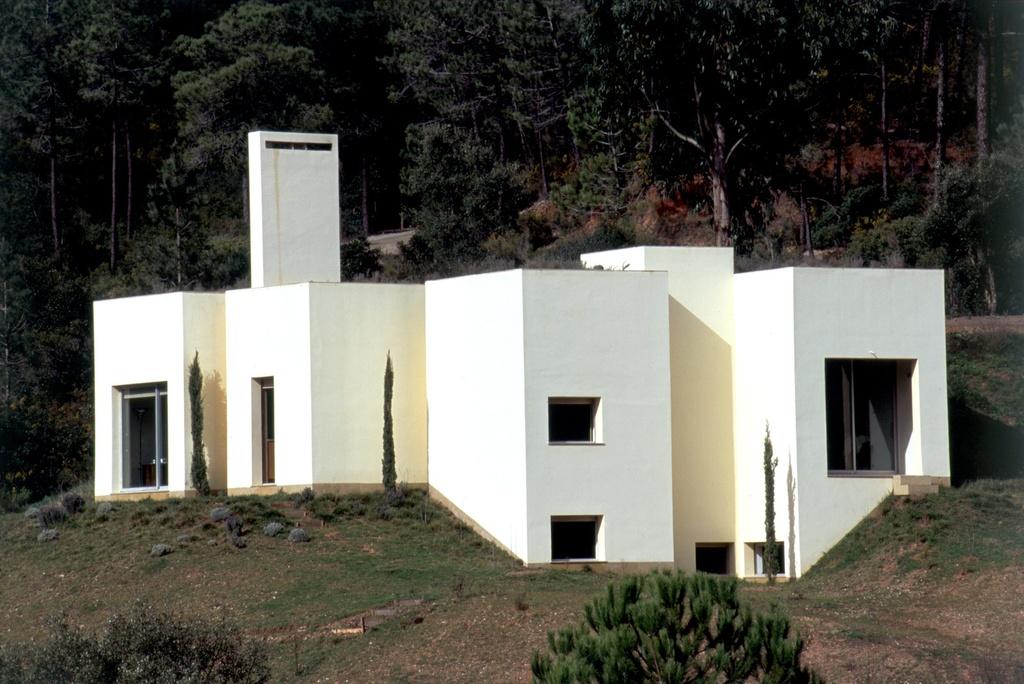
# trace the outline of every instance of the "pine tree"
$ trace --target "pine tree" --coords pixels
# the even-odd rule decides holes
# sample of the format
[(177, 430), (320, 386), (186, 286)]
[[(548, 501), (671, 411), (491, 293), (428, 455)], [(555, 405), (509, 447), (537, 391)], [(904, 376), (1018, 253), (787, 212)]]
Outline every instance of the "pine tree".
[(778, 611), (756, 616), (739, 602), (736, 579), (719, 579), (703, 574), (687, 576), (682, 573), (655, 573), (645, 576), (628, 577), (608, 586), (606, 595), (586, 605), (581, 623), (548, 634), (550, 653), (535, 653), (530, 664), (535, 682), (734, 682), (751, 681), (774, 682), (820, 682), (817, 675), (799, 664), (804, 644), (799, 636), (791, 637), (789, 620)]
[(775, 472), (778, 462), (774, 456), (769, 427), (766, 422), (766, 432), (764, 442), (764, 452), (763, 461), (765, 484), (765, 523), (764, 568), (769, 582), (773, 582), (778, 570), (778, 547), (775, 540)]
[(209, 495), (210, 489), (204, 452), (203, 435), (204, 424), (202, 388), (202, 375), (198, 357), (198, 351), (196, 351), (194, 358), (189, 367), (189, 396), (190, 404), (192, 444), (191, 475), (193, 488), (201, 495)]
[(388, 350), (384, 379), (383, 455), (382, 462), (383, 485), (387, 494), (391, 494), (397, 491), (397, 479), (395, 463), (395, 452), (393, 430), (392, 403), (394, 375), (390, 352)]

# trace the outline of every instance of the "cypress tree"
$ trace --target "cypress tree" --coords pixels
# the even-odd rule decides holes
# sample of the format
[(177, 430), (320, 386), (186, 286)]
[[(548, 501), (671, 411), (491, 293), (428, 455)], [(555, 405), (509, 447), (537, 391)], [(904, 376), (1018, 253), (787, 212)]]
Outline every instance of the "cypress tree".
[(773, 582), (778, 569), (778, 547), (775, 540), (775, 471), (778, 461), (774, 458), (769, 426), (766, 422), (766, 429), (763, 458), (765, 493), (765, 529), (764, 562), (765, 572), (769, 582)]
[(383, 483), (386, 493), (391, 494), (397, 491), (397, 479), (395, 463), (395, 452), (393, 430), (392, 403), (394, 376), (390, 352), (388, 350), (384, 378), (384, 404), (383, 427), (383, 452), (382, 465)]
[(190, 404), (192, 445), (191, 474), (193, 488), (199, 493), (204, 496), (210, 493), (204, 450), (203, 437), (204, 421), (203, 414), (202, 375), (198, 357), (198, 351), (196, 351), (194, 358), (189, 367), (189, 380), (188, 387)]

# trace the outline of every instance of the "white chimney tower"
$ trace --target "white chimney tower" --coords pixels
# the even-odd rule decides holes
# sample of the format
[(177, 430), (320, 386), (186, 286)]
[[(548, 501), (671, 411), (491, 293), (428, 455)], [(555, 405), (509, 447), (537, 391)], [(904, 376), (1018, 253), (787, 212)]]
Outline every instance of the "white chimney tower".
[(255, 288), (304, 282), (340, 282), (340, 227), (337, 135), (257, 131), (248, 133), (250, 210), (251, 286)]

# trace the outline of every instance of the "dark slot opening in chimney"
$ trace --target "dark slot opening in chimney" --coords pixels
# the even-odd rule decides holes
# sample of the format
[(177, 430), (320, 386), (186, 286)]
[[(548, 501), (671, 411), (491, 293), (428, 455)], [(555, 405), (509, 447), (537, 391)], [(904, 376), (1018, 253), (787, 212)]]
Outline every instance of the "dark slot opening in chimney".
[(315, 151), (329, 151), (333, 148), (331, 143), (299, 142), (272, 141), (265, 141), (266, 149), (304, 150)]

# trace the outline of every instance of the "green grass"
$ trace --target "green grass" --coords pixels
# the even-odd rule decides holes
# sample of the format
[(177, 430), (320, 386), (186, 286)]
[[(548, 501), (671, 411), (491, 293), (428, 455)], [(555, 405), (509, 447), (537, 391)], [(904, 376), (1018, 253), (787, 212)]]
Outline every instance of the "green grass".
[(1011, 426), (1024, 426), (1024, 335), (1008, 331), (950, 333), (947, 337), (947, 369), (949, 396), (977, 413)]
[[(61, 526), (61, 539), (51, 543), (36, 542), (37, 529), (19, 513), (0, 516), (0, 642), (20, 643), (45, 637), (47, 618), (64, 612), (73, 623), (90, 630), (137, 598), (184, 615), (229, 616), (255, 638), (266, 638), (276, 681), (526, 681), (532, 651), (545, 648), (547, 632), (577, 619), (583, 605), (604, 589), (608, 575), (576, 571), (526, 569), (418, 492), (411, 492), (399, 507), (384, 508), (381, 495), (319, 496), (307, 506), (311, 516), (298, 519), (314, 537), (310, 544), (294, 544), (259, 533), (266, 521), (294, 524), (289, 496), (242, 497), (120, 503), (108, 519), (97, 518), (94, 506)], [(1024, 559), (1024, 481), (977, 482), (922, 498), (891, 498), (826, 555), (803, 579), (788, 584), (743, 586), (742, 595), (757, 609), (780, 605), (808, 641), (807, 661), (832, 681), (912, 681), (1012, 680), (1024, 658), (1024, 580), (1019, 571)], [(342, 620), (399, 599), (424, 600), (362, 637), (342, 637), (330, 632)], [(227, 503), (247, 520), (247, 549), (231, 547), (221, 526), (208, 521), (211, 507)], [(160, 559), (148, 556), (152, 543), (171, 543), (176, 551)], [(190, 534), (195, 540), (178, 547), (176, 537)]]

